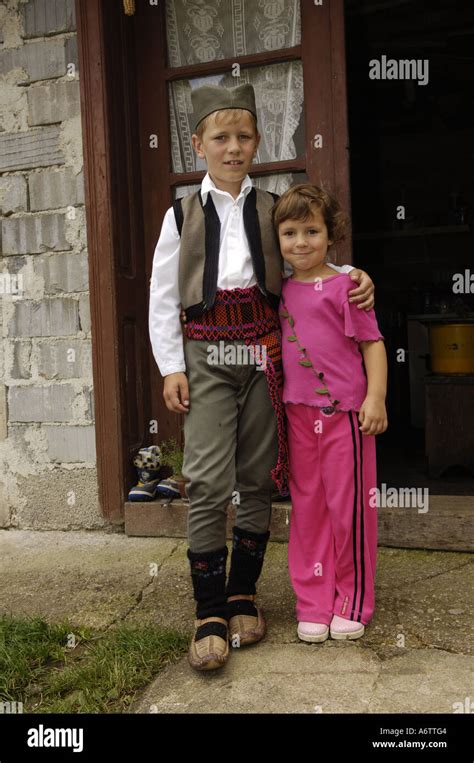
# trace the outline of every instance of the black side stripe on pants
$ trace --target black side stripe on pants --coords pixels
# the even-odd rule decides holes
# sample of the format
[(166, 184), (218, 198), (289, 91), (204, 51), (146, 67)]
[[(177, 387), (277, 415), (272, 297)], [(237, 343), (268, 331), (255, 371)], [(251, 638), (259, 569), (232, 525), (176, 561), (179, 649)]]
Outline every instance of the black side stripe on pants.
[(348, 411), (348, 415), (351, 428), (354, 458), (354, 492), (353, 515), (352, 531), (353, 535), (353, 552), (354, 574), (354, 594), (351, 611), (350, 619), (353, 620), (357, 597), (358, 585), (357, 545), (357, 501), (358, 485), (357, 462), (357, 449), (354, 424), (352, 416), (352, 411)]
[(359, 429), (359, 436), (360, 468), (360, 548), (361, 570), (361, 590), (360, 603), (357, 621), (360, 622), (364, 599), (365, 591), (365, 565), (364, 548), (365, 544), (364, 529), (364, 496), (363, 473), (363, 436)]

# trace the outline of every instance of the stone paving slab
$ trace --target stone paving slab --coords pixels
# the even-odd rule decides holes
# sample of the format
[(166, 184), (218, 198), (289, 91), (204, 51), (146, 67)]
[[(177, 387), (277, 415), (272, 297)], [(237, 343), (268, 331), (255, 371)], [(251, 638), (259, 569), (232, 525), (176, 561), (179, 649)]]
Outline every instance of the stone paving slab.
[[(449, 713), (473, 695), (471, 626), (474, 559), (466, 553), (379, 548), (375, 615), (361, 641), (303, 644), (296, 636), (295, 600), (287, 569), (287, 544), (270, 542), (258, 590), (259, 603), (263, 606), (268, 624), (268, 635), (260, 644), (232, 650), (228, 664), (220, 671), (201, 675), (190, 668), (185, 657), (156, 677), (141, 693), (129, 712), (304, 713)], [(115, 532), (2, 530), (0, 534), (0, 613), (39, 615), (52, 622), (68, 618), (72, 624), (106, 629), (119, 622), (177, 629), (191, 635), (194, 613), (186, 540), (176, 538), (130, 537)]]
[(138, 713), (402, 713), (452, 713), (454, 702), (463, 702), (466, 696), (472, 695), (472, 659), (462, 655), (454, 655), (436, 650), (404, 650), (388, 659), (382, 659), (371, 649), (355, 643), (336, 643), (329, 640), (323, 644), (276, 644), (264, 642), (245, 648), (232, 650), (229, 660), (223, 669), (209, 674), (201, 674), (191, 670), (185, 660), (169, 668), (154, 680), (129, 712)]

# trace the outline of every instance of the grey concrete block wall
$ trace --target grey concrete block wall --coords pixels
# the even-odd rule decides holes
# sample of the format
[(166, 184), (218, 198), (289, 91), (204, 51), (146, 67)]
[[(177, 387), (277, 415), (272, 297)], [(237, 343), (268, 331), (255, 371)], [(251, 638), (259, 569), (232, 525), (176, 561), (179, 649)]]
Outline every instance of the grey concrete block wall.
[(31, 211), (41, 211), (49, 209), (57, 209), (66, 206), (84, 204), (84, 189), (83, 172), (75, 175), (71, 168), (63, 168), (55, 171), (47, 170), (40, 170), (29, 173), (28, 178)]
[(82, 340), (60, 339), (55, 342), (37, 340), (37, 374), (45, 379), (67, 379), (71, 378), (82, 379), (88, 379), (92, 384), (92, 352), (91, 343)]
[[(75, 0), (12, 0), (0, 7), (0, 243), (2, 286), (0, 293), (0, 328), (2, 339), (0, 357), (0, 527), (20, 527), (72, 529), (106, 525), (98, 504), (96, 463), (87, 247), (84, 229), (84, 188), (75, 8)], [(69, 517), (62, 490), (37, 491), (34, 506), (31, 502), (31, 479), (47, 486), (56, 473), (59, 486), (73, 480), (87, 496), (87, 501), (78, 501)]]
[(48, 449), (48, 453), (53, 461), (61, 463), (95, 462), (95, 430), (93, 426), (50, 426), (43, 429), (46, 435)]
[(74, 387), (70, 384), (55, 384), (47, 386), (36, 386), (30, 385), (10, 387), (8, 403), (9, 421), (14, 422), (68, 422), (73, 416), (72, 410), (75, 396)]
[[(12, 342), (11, 351), (13, 355), (13, 360), (10, 375), (12, 379), (30, 379), (32, 375), (31, 368), (31, 360), (32, 344), (31, 340), (26, 340), (22, 341), (16, 341)], [(5, 342), (4, 347), (7, 346)]]
[(63, 153), (59, 146), (60, 128), (56, 126), (38, 128), (25, 132), (0, 134), (0, 173), (10, 171), (63, 164), (65, 160)]
[(2, 254), (5, 256), (9, 255), (30, 254), (40, 253), (49, 250), (60, 251), (72, 249), (66, 238), (65, 231), (66, 223), (64, 214), (54, 214), (28, 215), (20, 217), (10, 217), (2, 221)]
[(6, 334), (4, 329), (4, 336), (13, 337), (26, 337), (41, 336), (45, 337), (68, 336), (74, 336), (80, 332), (79, 313), (79, 302), (72, 298), (43, 299), (40, 301), (20, 300), (12, 303), (10, 313), (11, 317), (6, 329)]
[(88, 262), (86, 253), (80, 253), (72, 256), (68, 253), (63, 254), (55, 254), (42, 256), (35, 259), (35, 272), (43, 279), (45, 294), (51, 295), (72, 292), (80, 292), (87, 291), (88, 287)]
[(27, 96), (28, 100), (28, 121), (31, 126), (49, 124), (61, 122), (76, 115), (80, 108), (80, 97), (79, 84), (77, 80), (61, 81), (29, 88)]
[(21, 7), (23, 22), (24, 37), (27, 38), (43, 36), (65, 32), (74, 31), (76, 27), (75, 8), (74, 0), (34, 0)]
[(0, 215), (9, 215), (16, 212), (22, 212), (27, 210), (27, 182), (25, 176), (0, 176)]
[(20, 84), (24, 85), (38, 81), (59, 78), (68, 74), (68, 66), (71, 58), (75, 58), (78, 50), (64, 38), (57, 39), (53, 38), (43, 41), (28, 42), (19, 48), (13, 48), (0, 51), (0, 74), (6, 74), (15, 68), (24, 71)]

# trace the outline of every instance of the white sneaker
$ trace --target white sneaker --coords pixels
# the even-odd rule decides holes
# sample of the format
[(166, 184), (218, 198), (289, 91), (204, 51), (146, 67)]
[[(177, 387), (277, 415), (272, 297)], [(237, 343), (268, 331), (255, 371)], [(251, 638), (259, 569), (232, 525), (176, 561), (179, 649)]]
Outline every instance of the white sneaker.
[(331, 638), (343, 640), (344, 639), (348, 639), (352, 640), (360, 638), (364, 633), (365, 627), (362, 623), (343, 618), (342, 618), (334, 614), (330, 626), (330, 632)]
[(326, 641), (329, 635), (329, 628), (326, 624), (312, 622), (300, 621), (298, 625), (297, 633), (300, 640), (313, 643)]

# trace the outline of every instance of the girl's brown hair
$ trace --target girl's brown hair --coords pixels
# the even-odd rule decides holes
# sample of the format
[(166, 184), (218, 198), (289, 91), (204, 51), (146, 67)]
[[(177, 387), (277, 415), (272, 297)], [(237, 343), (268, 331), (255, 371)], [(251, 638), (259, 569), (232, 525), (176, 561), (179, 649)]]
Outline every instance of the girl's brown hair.
[(314, 206), (321, 212), (328, 231), (328, 237), (333, 244), (343, 239), (346, 231), (346, 218), (338, 202), (324, 190), (317, 186), (309, 183), (303, 183), (294, 186), (287, 190), (278, 200), (272, 208), (272, 220), (277, 231), (280, 224), (289, 219), (304, 221), (310, 219)]

